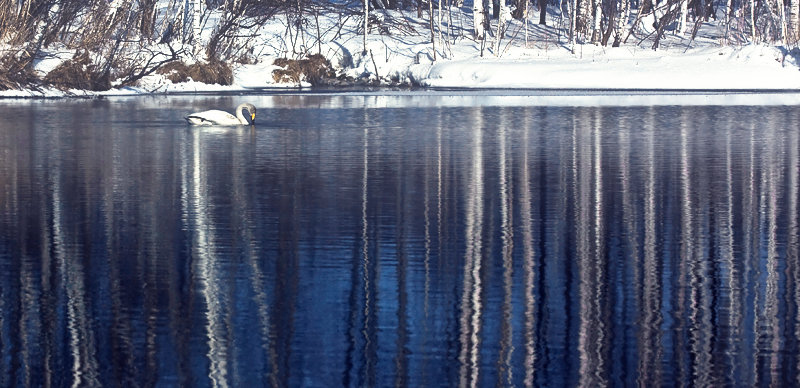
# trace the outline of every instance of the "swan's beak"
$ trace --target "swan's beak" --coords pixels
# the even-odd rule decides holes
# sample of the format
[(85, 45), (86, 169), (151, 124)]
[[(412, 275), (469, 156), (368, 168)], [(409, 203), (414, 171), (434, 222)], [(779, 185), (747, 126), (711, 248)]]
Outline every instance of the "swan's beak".
[(252, 113), (251, 116), (251, 121), (254, 125), (255, 121), (255, 115), (256, 117), (255, 113)]

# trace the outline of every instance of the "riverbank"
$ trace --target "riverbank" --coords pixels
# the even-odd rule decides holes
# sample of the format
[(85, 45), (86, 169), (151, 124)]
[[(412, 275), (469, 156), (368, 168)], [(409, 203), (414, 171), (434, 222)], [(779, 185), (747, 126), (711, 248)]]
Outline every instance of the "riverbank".
[[(563, 38), (563, 26), (541, 26), (530, 21), (510, 20), (500, 40), (491, 35), (484, 41), (474, 40), (467, 30), (431, 41), (426, 20), (402, 12), (385, 11), (392, 23), (383, 23), (364, 39), (355, 25), (344, 24), (337, 36), (328, 42), (316, 41), (312, 47), (303, 47), (305, 52), (320, 55), (328, 60), (335, 76), (313, 83), (301, 76), (294, 80), (276, 80), (277, 59), (299, 55), (297, 47), (289, 45), (285, 25), (277, 18), (259, 30), (258, 38), (251, 42), (253, 58), (245, 63), (230, 63), (233, 78), (228, 86), (190, 80), (175, 83), (165, 74), (154, 72), (129, 85), (113, 85), (110, 90), (92, 91), (41, 86), (0, 91), (0, 97), (88, 97), (118, 95), (251, 92), (255, 90), (310, 88), (315, 85), (329, 87), (390, 86), (458, 89), (462, 90), (491, 88), (553, 90), (712, 91), (800, 91), (800, 49), (760, 44), (720, 45), (721, 26), (713, 23), (703, 25), (694, 39), (675, 33), (668, 33), (661, 40), (658, 50), (652, 49), (647, 28), (642, 24), (631, 34), (630, 42), (617, 47), (566, 42)], [(42, 78), (58, 66), (76, 55), (74, 51), (53, 49), (35, 63), (35, 70)], [(319, 25), (328, 28), (337, 24), (336, 15), (320, 16)], [(468, 24), (468, 9), (455, 9), (464, 24)]]

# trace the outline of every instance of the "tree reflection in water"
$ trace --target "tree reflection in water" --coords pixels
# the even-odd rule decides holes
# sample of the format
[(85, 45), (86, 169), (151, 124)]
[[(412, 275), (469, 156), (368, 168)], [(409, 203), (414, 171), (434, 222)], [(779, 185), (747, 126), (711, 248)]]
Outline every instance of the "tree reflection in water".
[(257, 128), (195, 130), (169, 120), (195, 103), (230, 104), (229, 98), (171, 99), (165, 104), (77, 101), (2, 105), (0, 144), (0, 386), (147, 384), (235, 386), (374, 386), (395, 385), (426, 386), (743, 385), (791, 385), (800, 383), (800, 284), (798, 205), (800, 198), (800, 119), (792, 107), (601, 107), (465, 106), (437, 107), (392, 106), (392, 97), (259, 97), (272, 122)]

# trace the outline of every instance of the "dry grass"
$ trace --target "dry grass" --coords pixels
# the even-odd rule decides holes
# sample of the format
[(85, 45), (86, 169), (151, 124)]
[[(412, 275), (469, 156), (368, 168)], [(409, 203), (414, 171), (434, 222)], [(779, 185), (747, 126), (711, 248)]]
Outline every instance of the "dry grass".
[(39, 80), (32, 67), (32, 59), (24, 52), (19, 54), (13, 53), (8, 53), (0, 57), (0, 84), (0, 90), (4, 90), (17, 89), (21, 87), (29, 87), (35, 85)]
[(157, 73), (165, 75), (167, 79), (174, 83), (186, 82), (192, 80), (209, 84), (231, 85), (233, 82), (233, 73), (231, 67), (226, 63), (219, 61), (204, 63), (199, 62), (189, 65), (179, 61), (175, 61), (166, 64), (160, 68)]
[(81, 51), (72, 58), (63, 62), (44, 77), (44, 83), (62, 89), (74, 89), (100, 91), (111, 89), (111, 84), (109, 74), (99, 69), (93, 64), (87, 51)]
[(282, 68), (273, 71), (273, 78), (276, 83), (298, 83), (305, 80), (313, 85), (321, 84), (324, 80), (334, 78), (336, 75), (329, 61), (323, 55), (315, 54), (304, 59), (298, 60), (294, 60), (283, 58), (276, 59), (273, 64)]

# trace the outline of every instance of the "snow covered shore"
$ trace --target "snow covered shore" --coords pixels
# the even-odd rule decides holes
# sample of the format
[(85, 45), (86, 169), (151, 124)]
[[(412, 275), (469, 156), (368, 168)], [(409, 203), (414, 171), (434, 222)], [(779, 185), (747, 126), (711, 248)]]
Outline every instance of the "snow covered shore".
[(779, 49), (763, 46), (751, 46), (740, 48), (724, 47), (695, 49), (685, 53), (673, 53), (667, 54), (650, 50), (632, 50), (628, 48), (605, 48), (588, 45), (582, 57), (562, 52), (547, 58), (532, 57), (523, 52), (513, 59), (471, 59), (439, 62), (419, 74), (422, 85), (440, 87), (528, 88), (547, 89), (605, 89), (650, 90), (800, 90), (800, 71), (795, 63), (786, 63)]
[[(438, 41), (446, 45), (432, 46), (426, 20), (413, 17), (407, 13), (391, 14), (395, 20), (404, 20), (415, 33), (389, 31), (368, 34), (366, 45), (354, 27), (330, 42), (317, 42), (313, 49), (305, 48), (308, 52), (317, 52), (329, 59), (337, 73), (352, 80), (368, 80), (374, 85), (403, 85), (455, 89), (497, 88), (510, 89), (553, 89), (662, 91), (763, 91), (800, 92), (800, 67), (797, 49), (757, 44), (719, 45), (718, 28), (712, 24), (703, 27), (697, 38), (692, 40), (677, 34), (667, 35), (658, 50), (651, 49), (646, 41), (614, 47), (586, 44), (572, 45), (553, 34), (555, 28), (516, 20), (511, 21), (499, 44), (490, 36), (483, 45), (466, 34)], [(0, 90), (0, 97), (42, 97), (231, 92), (244, 92), (274, 88), (310, 87), (310, 83), (276, 83), (272, 76), (274, 59), (289, 56), (296, 49), (288, 46), (285, 25), (276, 18), (276, 22), (261, 29), (250, 51), (258, 53), (256, 64), (233, 64), (233, 84), (224, 86), (191, 81), (174, 84), (163, 75), (153, 73), (143, 78), (134, 86), (117, 87), (100, 92), (46, 88), (35, 90)], [(37, 73), (45, 74), (75, 53), (53, 51), (47, 58), (36, 62)], [(334, 16), (321, 17), (323, 27), (328, 28), (338, 22)]]

